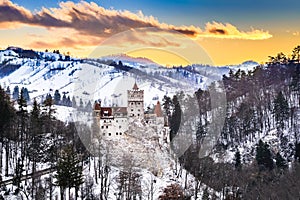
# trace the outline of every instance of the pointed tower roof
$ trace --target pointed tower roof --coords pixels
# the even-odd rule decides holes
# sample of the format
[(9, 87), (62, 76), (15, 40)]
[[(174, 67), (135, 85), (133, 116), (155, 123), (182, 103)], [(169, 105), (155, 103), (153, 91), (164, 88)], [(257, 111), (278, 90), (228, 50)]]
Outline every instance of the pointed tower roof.
[(133, 90), (138, 90), (139, 89), (135, 81), (133, 88)]
[(161, 108), (160, 102), (158, 101), (156, 105), (154, 111), (154, 115), (155, 113), (157, 117), (163, 117), (163, 114)]

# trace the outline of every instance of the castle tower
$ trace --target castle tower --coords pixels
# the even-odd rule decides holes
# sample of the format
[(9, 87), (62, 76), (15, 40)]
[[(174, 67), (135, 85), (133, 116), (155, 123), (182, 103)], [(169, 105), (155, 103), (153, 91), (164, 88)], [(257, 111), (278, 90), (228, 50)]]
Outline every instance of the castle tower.
[(133, 118), (139, 118), (143, 119), (144, 117), (144, 91), (139, 89), (136, 83), (135, 83), (132, 89), (133, 90), (128, 90), (128, 104), (127, 109), (128, 117)]

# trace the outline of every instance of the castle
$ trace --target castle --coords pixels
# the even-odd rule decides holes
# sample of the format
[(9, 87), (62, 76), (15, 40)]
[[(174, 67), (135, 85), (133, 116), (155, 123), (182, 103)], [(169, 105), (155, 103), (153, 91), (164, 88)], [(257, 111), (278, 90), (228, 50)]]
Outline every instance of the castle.
[(154, 129), (157, 134), (160, 143), (169, 143), (169, 130), (167, 118), (163, 114), (159, 100), (152, 111), (144, 112), (144, 91), (139, 89), (136, 83), (135, 83), (132, 89), (127, 91), (127, 107), (102, 107), (101, 102), (95, 103), (94, 110), (95, 115), (100, 129), (100, 134), (103, 138), (110, 139), (120, 138), (128, 134), (129, 127), (134, 121), (138, 121), (145, 125), (150, 127)]

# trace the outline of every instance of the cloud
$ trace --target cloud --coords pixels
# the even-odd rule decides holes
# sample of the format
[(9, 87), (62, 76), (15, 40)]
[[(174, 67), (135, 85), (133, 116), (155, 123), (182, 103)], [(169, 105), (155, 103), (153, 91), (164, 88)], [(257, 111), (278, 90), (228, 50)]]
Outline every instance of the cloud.
[(222, 23), (214, 22), (210, 23), (210, 22), (206, 24), (205, 32), (199, 33), (200, 37), (214, 37), (218, 38), (237, 39), (257, 40), (262, 40), (271, 38), (272, 36), (269, 32), (261, 30), (257, 30), (252, 28), (252, 30), (247, 32), (238, 30), (238, 28), (228, 23), (224, 24)]
[(74, 29), (83, 34), (96, 36), (107, 37), (120, 32), (135, 28), (148, 27), (154, 27), (166, 30), (174, 30), (191, 37), (210, 37), (238, 39), (249, 39), (253, 40), (266, 39), (273, 37), (269, 33), (261, 30), (252, 30), (248, 32), (239, 31), (236, 27), (230, 24), (224, 24), (215, 22), (211, 23), (207, 23), (205, 31), (202, 31), (201, 28), (193, 26), (176, 26), (164, 23), (160, 23), (157, 19), (152, 16), (146, 16), (140, 11), (137, 13), (133, 13), (127, 10), (121, 11), (103, 8), (95, 3), (88, 3), (84, 1), (77, 3), (69, 1), (60, 3), (58, 8), (46, 8), (34, 13), (22, 7), (15, 4), (8, 0), (3, 0), (0, 4), (0, 23), (17, 22), (32, 25), (47, 27), (47, 28), (54, 27), (58, 28), (61, 27)]
[[(28, 45), (33, 48), (58, 48), (63, 47), (67, 48), (82, 49), (86, 47), (96, 46), (106, 39), (124, 31), (133, 30), (137, 28), (141, 28), (152, 27), (158, 30), (169, 31), (176, 33), (180, 33), (192, 39), (207, 38), (244, 39), (242, 40), (263, 40), (273, 37), (267, 31), (252, 29), (249, 31), (242, 31), (233, 25), (228, 23), (223, 24), (217, 22), (207, 23), (203, 30), (196, 26), (177, 26), (170, 24), (159, 22), (159, 20), (152, 16), (146, 16), (140, 11), (135, 13), (125, 10), (106, 9), (92, 2), (90, 3), (83, 1), (76, 3), (71, 1), (61, 2), (57, 8), (43, 8), (38, 11), (31, 11), (8, 0), (0, 0), (0, 29), (15, 29), (24, 26), (32, 26), (41, 28), (45, 30), (39, 37), (34, 37), (29, 35)], [(125, 45), (125, 41), (130, 44), (136, 43), (156, 47), (172, 46), (177, 47), (184, 45), (173, 40), (163, 39), (158, 33), (157, 35), (145, 32), (143, 37), (136, 36), (133, 31), (129, 31), (127, 36), (124, 36), (124, 43), (118, 45)]]
[(298, 32), (293, 32), (292, 35), (295, 36), (299, 36), (300, 34), (300, 32), (296, 31)]

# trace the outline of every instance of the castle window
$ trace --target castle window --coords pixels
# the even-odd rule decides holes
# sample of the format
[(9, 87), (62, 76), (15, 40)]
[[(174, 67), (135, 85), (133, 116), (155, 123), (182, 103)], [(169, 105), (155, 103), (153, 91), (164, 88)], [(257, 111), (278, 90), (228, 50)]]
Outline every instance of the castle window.
[(121, 126), (118, 127), (121, 128)]
[(104, 126), (101, 126), (101, 129), (104, 129)]
[(116, 132), (116, 135), (118, 135), (118, 132)]
[(133, 102), (131, 102), (131, 105), (133, 105)]
[(106, 126), (106, 129), (108, 129), (108, 126)]
[(122, 135), (121, 131), (120, 134), (121, 135)]
[(104, 120), (104, 123), (106, 123), (106, 120)]
[(140, 105), (140, 102), (138, 102), (138, 105)]
[(139, 116), (140, 116), (140, 114), (136, 114)]
[(118, 122), (118, 120), (115, 121)]
[(109, 136), (111, 136), (111, 133), (109, 133)]
[(103, 133), (103, 136), (105, 136), (105, 133)]
[(137, 110), (140, 112), (140, 109)]
[(133, 109), (130, 110), (133, 111)]

